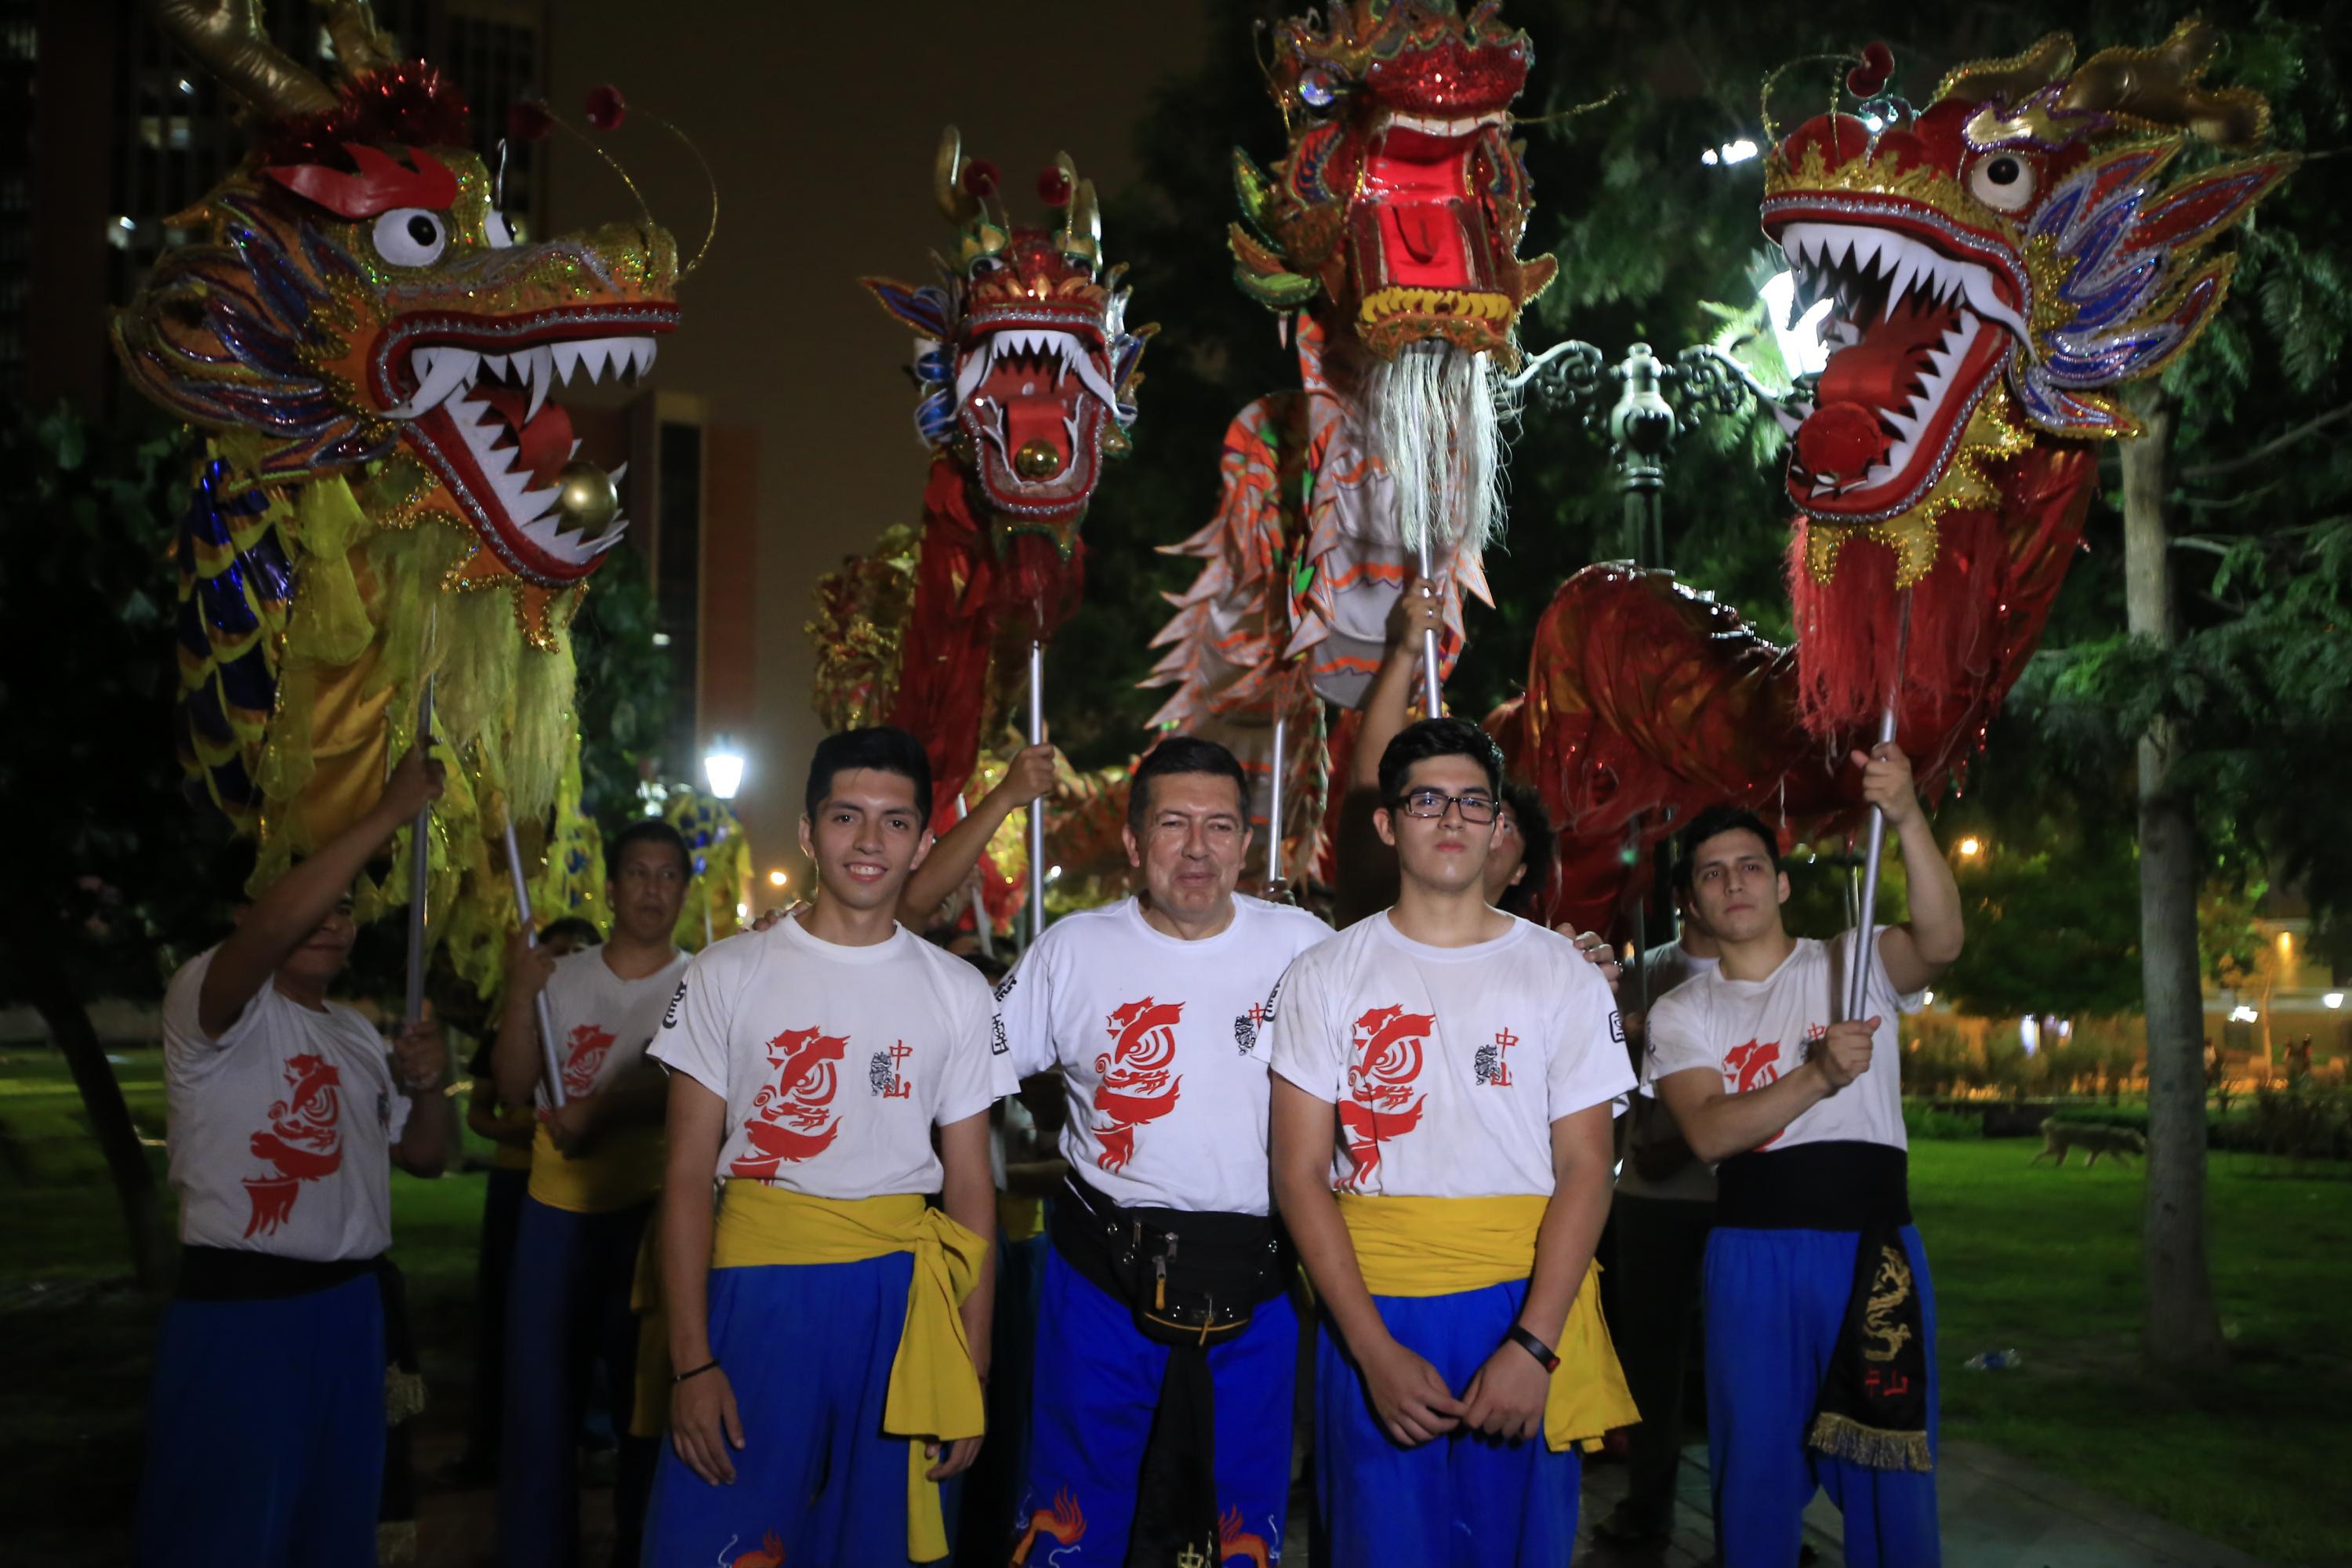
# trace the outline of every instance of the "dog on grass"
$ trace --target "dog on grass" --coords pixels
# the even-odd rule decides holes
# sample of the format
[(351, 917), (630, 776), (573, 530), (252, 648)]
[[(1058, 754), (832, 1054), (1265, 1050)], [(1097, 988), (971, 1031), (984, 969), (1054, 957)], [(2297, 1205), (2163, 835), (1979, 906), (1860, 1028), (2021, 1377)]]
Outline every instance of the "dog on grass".
[(2032, 1158), (2029, 1164), (2054, 1155), (2054, 1163), (2063, 1167), (2071, 1150), (2078, 1147), (2087, 1152), (2086, 1167), (2094, 1165), (2103, 1153), (2121, 1162), (2130, 1155), (2146, 1155), (2146, 1139), (2140, 1132), (2126, 1128), (2063, 1122), (2053, 1117), (2040, 1124), (2045, 1140), (2043, 1149)]

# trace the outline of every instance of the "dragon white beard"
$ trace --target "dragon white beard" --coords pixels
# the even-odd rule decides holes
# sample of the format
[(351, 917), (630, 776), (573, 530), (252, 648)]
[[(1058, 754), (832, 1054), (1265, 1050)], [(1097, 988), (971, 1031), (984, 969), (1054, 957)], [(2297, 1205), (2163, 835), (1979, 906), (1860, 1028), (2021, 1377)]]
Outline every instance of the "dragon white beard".
[(1517, 395), (1494, 370), (1491, 353), (1468, 352), (1448, 342), (1427, 341), (1404, 347), (1393, 359), (1373, 362), (1364, 383), (1364, 428), (1371, 454), (1380, 460), (1393, 482), (1400, 531), (1406, 547), (1414, 550), (1430, 529), (1433, 555), (1450, 546), (1481, 552), (1502, 531), (1506, 505), (1507, 426), (1517, 423)]

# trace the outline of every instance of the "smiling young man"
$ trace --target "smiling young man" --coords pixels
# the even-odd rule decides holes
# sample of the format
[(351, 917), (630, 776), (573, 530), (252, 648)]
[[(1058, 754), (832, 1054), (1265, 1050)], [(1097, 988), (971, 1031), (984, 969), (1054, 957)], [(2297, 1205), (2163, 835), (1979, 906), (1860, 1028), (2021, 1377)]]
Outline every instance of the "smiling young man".
[[(616, 1568), (635, 1563), (656, 1445), (627, 1433), (639, 1336), (630, 1301), (637, 1253), (663, 1178), (666, 1075), (645, 1057), (688, 959), (672, 942), (692, 869), (686, 841), (667, 822), (637, 821), (611, 845), (606, 895), (614, 921), (607, 941), (560, 958), (517, 937), (510, 948), (506, 1003), (492, 1060), (502, 1101), (541, 1107), (509, 1279), (498, 1531), (501, 1563), (567, 1565), (578, 1557), (579, 1475), (577, 1436), (591, 1364), (601, 1364), (619, 1434), (620, 1458), (614, 1491)], [(567, 1100), (553, 1109), (541, 1083), (544, 1059), (534, 1004), (545, 994)]]
[(921, 744), (903, 731), (876, 727), (827, 736), (812, 759), (800, 839), (821, 884), (818, 901), (766, 930), (716, 944), (690, 963), (651, 1055), (669, 1068), (668, 1163), (659, 1241), (673, 1367), (671, 1425), (648, 1521), (646, 1559), (659, 1568), (699, 1568), (754, 1551), (782, 1562), (865, 1568), (937, 1560), (948, 1552), (936, 1482), (967, 1468), (979, 1446), (988, 1344), (993, 1215), (987, 1114), (993, 1099), (992, 999), (976, 971), (898, 926), (894, 915), (908, 879), (930, 847), (931, 778)]
[(1070, 1107), (1062, 1142), (1072, 1173), (1054, 1206), (1040, 1315), (1031, 1458), (1015, 1525), (1014, 1563), (1124, 1564), (1134, 1539), (1139, 1561), (1173, 1562), (1186, 1547), (1211, 1563), (1251, 1551), (1279, 1556), (1286, 1516), (1297, 1324), (1286, 1298), (1267, 1181), (1267, 1028), (1291, 958), (1331, 934), (1312, 914), (1234, 893), (1251, 837), (1245, 773), (1227, 749), (1178, 734), (1161, 740), (1136, 768), (1123, 841), (1144, 890), (1114, 905), (1066, 917), (1049, 929), (999, 989), (997, 1019), (1013, 1075), (1060, 1070)]
[(1499, 807), (1502, 760), (1491, 738), (1451, 717), (1409, 725), (1382, 752), (1378, 832), (1396, 851), (1402, 876), (1398, 903), (1299, 957), (1286, 976), (1273, 1038), (1272, 1163), (1275, 1195), (1327, 1314), (1316, 1383), (1316, 1482), (1329, 1536), (1316, 1556), (1340, 1568), (1399, 1562), (1464, 1568), (1565, 1563), (1574, 1551), (1580, 1466), (1572, 1446), (1633, 1419), (1600, 1317), (1591, 1254), (1609, 1205), (1612, 1107), (1634, 1082), (1607, 982), (1570, 940), (1491, 907), (1484, 875)]
[(349, 890), (367, 861), (441, 791), (441, 766), (413, 752), (395, 767), (376, 805), (242, 909), (233, 933), (175, 973), (163, 1006), (171, 1180), (180, 1192), (181, 1275), (159, 1336), (146, 1469), (139, 1501), (139, 1560), (233, 1568), (335, 1568), (374, 1562), (386, 1437), (386, 1342), (378, 1260), (391, 1244), (389, 1167), (438, 1176), (454, 1136), (452, 1108), (439, 1092), (446, 1068), (446, 1043), (430, 1020), (404, 1027), (391, 1049), (359, 1013), (327, 999), (355, 941)]
[(1863, 1017), (1845, 1013), (1855, 933), (1829, 943), (1788, 935), (1780, 909), (1790, 891), (1772, 832), (1754, 816), (1722, 806), (1702, 813), (1685, 829), (1679, 879), (1719, 950), (1719, 963), (1653, 1006), (1644, 1080), (1670, 1111), (1696, 1157), (1717, 1163), (1718, 1207), (1705, 1261), (1708, 1435), (1722, 1559), (1728, 1568), (1787, 1568), (1799, 1555), (1802, 1510), (1819, 1486), (1843, 1511), (1846, 1560), (1861, 1568), (1931, 1568), (1940, 1561), (1932, 1466), (1937, 1436), (1936, 1315), (1927, 1258), (1910, 1217), (1895, 1019), (1961, 951), (1964, 929), (1957, 887), (1916, 795), (1908, 760), (1891, 743), (1855, 755), (1866, 801), (1883, 809), (1905, 858), (1910, 920), (1881, 930), (1871, 948)]

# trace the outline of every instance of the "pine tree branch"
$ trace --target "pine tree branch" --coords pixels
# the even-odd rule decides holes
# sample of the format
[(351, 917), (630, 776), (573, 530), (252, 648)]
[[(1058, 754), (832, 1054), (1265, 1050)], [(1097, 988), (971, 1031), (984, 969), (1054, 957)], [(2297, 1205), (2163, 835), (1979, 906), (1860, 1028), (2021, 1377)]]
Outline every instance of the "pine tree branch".
[(2315, 433), (2352, 416), (2352, 405), (2347, 405), (2323, 415), (2240, 457), (2180, 470), (2179, 478), (2184, 480), (2199, 480), (2221, 477), (2263, 461)]

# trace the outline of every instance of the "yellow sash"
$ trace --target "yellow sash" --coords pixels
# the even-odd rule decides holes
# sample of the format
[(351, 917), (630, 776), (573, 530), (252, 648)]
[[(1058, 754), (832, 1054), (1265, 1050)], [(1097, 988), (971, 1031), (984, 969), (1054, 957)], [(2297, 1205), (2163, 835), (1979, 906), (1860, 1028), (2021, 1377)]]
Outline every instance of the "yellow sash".
[(927, 1479), (926, 1440), (950, 1441), (983, 1435), (984, 1399), (958, 1308), (977, 1286), (990, 1243), (913, 1194), (849, 1201), (810, 1196), (738, 1179), (725, 1184), (713, 1244), (712, 1268), (857, 1262), (903, 1251), (914, 1253), (915, 1264), (904, 1327), (891, 1369), (883, 1422), (884, 1432), (908, 1437), (908, 1555), (912, 1562), (934, 1562), (949, 1552), (938, 1484)]
[(542, 1123), (536, 1131), (530, 1152), (529, 1195), (545, 1205), (573, 1213), (606, 1213), (644, 1203), (660, 1189), (665, 1173), (666, 1134), (658, 1123), (614, 1129), (584, 1156), (571, 1157), (557, 1150), (548, 1128)]
[[(1373, 1196), (1342, 1193), (1338, 1199), (1367, 1289), (1375, 1296), (1422, 1297), (1454, 1294), (1529, 1279), (1534, 1267), (1537, 1236), (1549, 1199), (1535, 1194), (1471, 1198)], [(1554, 1342), (1560, 1364), (1550, 1379), (1545, 1415), (1545, 1441), (1554, 1452), (1576, 1445), (1587, 1451), (1597, 1450), (1606, 1431), (1639, 1421), (1600, 1307), (1597, 1260), (1589, 1264), (1562, 1331)]]

